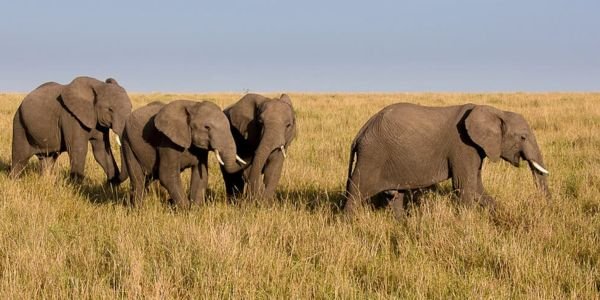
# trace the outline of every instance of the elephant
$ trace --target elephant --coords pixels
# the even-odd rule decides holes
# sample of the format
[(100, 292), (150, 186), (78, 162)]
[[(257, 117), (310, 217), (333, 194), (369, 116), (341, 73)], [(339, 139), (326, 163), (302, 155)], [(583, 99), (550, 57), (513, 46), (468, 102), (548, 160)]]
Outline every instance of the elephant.
[(190, 204), (188, 197), (184, 195), (180, 174), (185, 169), (192, 168), (189, 199), (196, 203), (203, 201), (208, 183), (208, 151), (214, 151), (219, 162), (225, 170), (239, 170), (239, 164), (246, 164), (243, 160), (236, 155), (236, 147), (230, 129), (229, 122), (219, 106), (209, 101), (176, 100), (166, 104), (159, 102), (154, 102), (135, 110), (127, 121), (125, 127), (122, 151), (127, 173), (131, 182), (130, 205), (135, 206), (140, 202), (148, 184), (154, 179), (158, 178), (162, 186), (166, 188), (172, 200), (176, 207), (187, 208)]
[(24, 169), (29, 159), (34, 155), (40, 160), (42, 173), (53, 167), (59, 155), (66, 150), (70, 160), (70, 178), (79, 183), (84, 177), (84, 170), (89, 141), (92, 147), (94, 157), (106, 174), (110, 184), (119, 184), (119, 170), (112, 152), (109, 137), (109, 130), (116, 132), (118, 144), (126, 121), (132, 110), (132, 104), (124, 88), (113, 78), (108, 78), (103, 82), (93, 78), (81, 76), (74, 79), (68, 84), (64, 85), (54, 82), (48, 82), (41, 85), (26, 96), (15, 113), (13, 123), (12, 156), (11, 178), (18, 178)]
[(228, 172), (222, 168), (226, 191), (228, 197), (233, 197), (244, 193), (244, 186), (248, 185), (246, 193), (252, 196), (260, 196), (264, 198), (272, 198), (281, 175), (283, 164), (286, 157), (286, 150), (296, 135), (296, 125), (295, 114), (290, 97), (284, 93), (278, 98), (272, 99), (256, 94), (245, 94), (241, 99), (224, 110), (225, 114), (229, 120), (233, 136), (240, 156), (249, 163), (236, 172)]
[(537, 186), (546, 197), (550, 198), (546, 177), (549, 173), (544, 164), (541, 152), (534, 134), (523, 116), (517, 113), (500, 110), (491, 106), (470, 104), (442, 107), (430, 107), (407, 103), (397, 103), (384, 108), (369, 119), (359, 131), (351, 146), (346, 192), (347, 201), (343, 211), (351, 214), (362, 201), (383, 192), (392, 198), (390, 203), (397, 215), (403, 210), (402, 198), (407, 191), (434, 186), (441, 181), (451, 178), (454, 191), (458, 192), (462, 203), (478, 203), (493, 210), (495, 206), (495, 200), (484, 191), (481, 174), (484, 158), (488, 157), (492, 161), (503, 159), (518, 168), (521, 159), (527, 161)]

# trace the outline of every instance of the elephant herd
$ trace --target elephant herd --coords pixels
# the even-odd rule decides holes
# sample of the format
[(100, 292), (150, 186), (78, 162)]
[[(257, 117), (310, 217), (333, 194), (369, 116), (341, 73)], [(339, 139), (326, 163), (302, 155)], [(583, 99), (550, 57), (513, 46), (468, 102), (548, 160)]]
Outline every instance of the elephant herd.
[[(248, 196), (262, 198), (272, 198), (280, 178), (287, 150), (296, 133), (296, 119), (291, 99), (285, 94), (273, 99), (256, 94), (247, 94), (234, 104), (224, 109), (209, 101), (176, 100), (169, 103), (154, 102), (133, 111), (131, 102), (124, 88), (111, 78), (101, 81), (88, 77), (78, 77), (66, 85), (50, 82), (41, 85), (26, 96), (14, 116), (13, 126), (11, 178), (18, 178), (33, 155), (39, 159), (42, 174), (51, 169), (61, 152), (67, 152), (70, 163), (70, 178), (76, 182), (82, 181), (89, 140), (95, 159), (106, 173), (109, 185), (117, 185), (130, 178), (129, 206), (139, 205), (150, 182), (156, 178), (166, 188), (174, 205), (180, 209), (204, 200), (208, 182), (208, 152), (214, 152), (220, 165), (228, 197)], [(386, 107), (369, 119), (359, 131), (351, 145), (344, 212), (351, 213), (366, 199), (382, 193), (388, 196), (396, 213), (402, 212), (404, 194), (412, 190), (430, 187), (450, 178), (462, 201), (468, 203), (475, 202), (494, 208), (494, 199), (485, 193), (482, 183), (481, 173), (484, 157), (496, 162), (500, 158), (518, 167), (522, 158), (528, 163), (537, 186), (546, 196), (550, 197), (546, 179), (548, 174), (533, 132), (522, 115), (487, 106), (470, 104), (444, 107), (429, 107), (399, 102)], [(121, 146), (122, 164), (120, 171), (112, 152), (109, 136), (111, 129), (116, 136), (115, 141)], [(191, 179), (189, 195), (184, 192), (180, 172), (191, 167)]]

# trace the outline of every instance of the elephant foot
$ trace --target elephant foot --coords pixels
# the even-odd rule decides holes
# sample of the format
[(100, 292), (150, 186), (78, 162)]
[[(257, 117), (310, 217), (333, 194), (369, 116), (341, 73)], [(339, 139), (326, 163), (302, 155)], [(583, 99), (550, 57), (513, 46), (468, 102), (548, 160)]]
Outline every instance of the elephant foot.
[(494, 198), (488, 195), (482, 195), (478, 201), (481, 206), (490, 210), (491, 211), (495, 211), (497, 206), (496, 202)]
[(110, 186), (112, 188), (116, 188), (122, 183), (121, 179), (117, 176), (107, 180), (106, 184)]
[(170, 197), (167, 201), (169, 205), (172, 209), (176, 211), (179, 210), (188, 210), (191, 208), (190, 203), (192, 203), (188, 200), (177, 201), (171, 198)]
[(354, 215), (360, 203), (361, 202), (357, 200), (350, 196), (346, 201), (343, 207), (343, 211), (344, 215), (349, 216), (350, 216)]
[(84, 179), (84, 175), (76, 173), (70, 173), (69, 180), (73, 183), (77, 184), (81, 184), (82, 183)]
[(11, 180), (15, 180), (19, 178), (22, 171), (17, 171), (11, 170), (10, 174), (9, 172), (9, 177)]

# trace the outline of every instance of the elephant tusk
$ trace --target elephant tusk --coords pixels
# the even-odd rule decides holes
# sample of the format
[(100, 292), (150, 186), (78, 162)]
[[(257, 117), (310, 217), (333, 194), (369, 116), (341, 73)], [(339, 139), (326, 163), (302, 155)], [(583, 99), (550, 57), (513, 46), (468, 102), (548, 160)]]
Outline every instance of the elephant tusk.
[(115, 141), (120, 148), (122, 145), (121, 141), (118, 135), (113, 131), (113, 132), (115, 135)]
[(532, 160), (531, 162), (534, 168), (541, 173), (545, 175), (548, 175), (549, 173), (549, 171), (544, 168), (539, 164), (536, 162)]
[(237, 155), (236, 156), (236, 161), (240, 162), (242, 165), (246, 165), (247, 164), (242, 158)]
[(287, 157), (284, 145), (282, 145), (281, 144), (280, 149), (282, 153), (284, 158), (288, 158)]
[(225, 164), (222, 159), (220, 155), (218, 150), (216, 150), (214, 151), (217, 159), (220, 164), (224, 166)]

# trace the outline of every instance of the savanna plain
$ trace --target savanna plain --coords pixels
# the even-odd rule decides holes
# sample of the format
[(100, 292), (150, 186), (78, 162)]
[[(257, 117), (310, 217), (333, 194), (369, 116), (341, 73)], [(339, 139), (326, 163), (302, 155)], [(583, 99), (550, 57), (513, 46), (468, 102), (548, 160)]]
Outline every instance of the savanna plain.
[[(0, 254), (0, 294), (4, 299), (43, 298), (457, 298), (600, 298), (600, 93), (542, 93), (464, 94), (456, 93), (324, 94), (290, 93), (296, 112), (299, 133), (290, 147), (275, 201), (245, 200), (230, 204), (225, 198), (223, 183), (214, 155), (210, 155), (209, 198), (187, 211), (173, 211), (166, 202), (167, 194), (155, 181), (141, 208), (129, 209), (122, 204), (130, 189), (128, 180), (115, 190), (104, 185), (105, 176), (89, 152), (86, 167), (86, 179), (81, 186), (68, 182), (68, 157), (63, 153), (54, 173), (40, 178), (36, 161), (32, 158), (24, 175), (17, 182), (7, 178), (10, 162), (12, 118), (24, 94), (0, 94)], [(516, 168), (504, 162), (484, 164), (484, 186), (498, 203), (495, 211), (462, 205), (446, 181), (437, 193), (427, 193), (417, 202), (410, 202), (405, 217), (397, 220), (389, 207), (376, 209), (366, 206), (349, 219), (340, 213), (348, 165), (350, 143), (365, 120), (385, 106), (398, 101), (440, 106), (467, 103), (486, 104), (523, 114), (535, 132), (550, 174), (548, 181), (553, 198), (549, 202), (536, 190), (528, 167)], [(224, 107), (238, 100), (241, 94), (152, 94), (130, 94), (135, 109), (157, 99), (166, 102), (176, 99), (210, 100)]]

